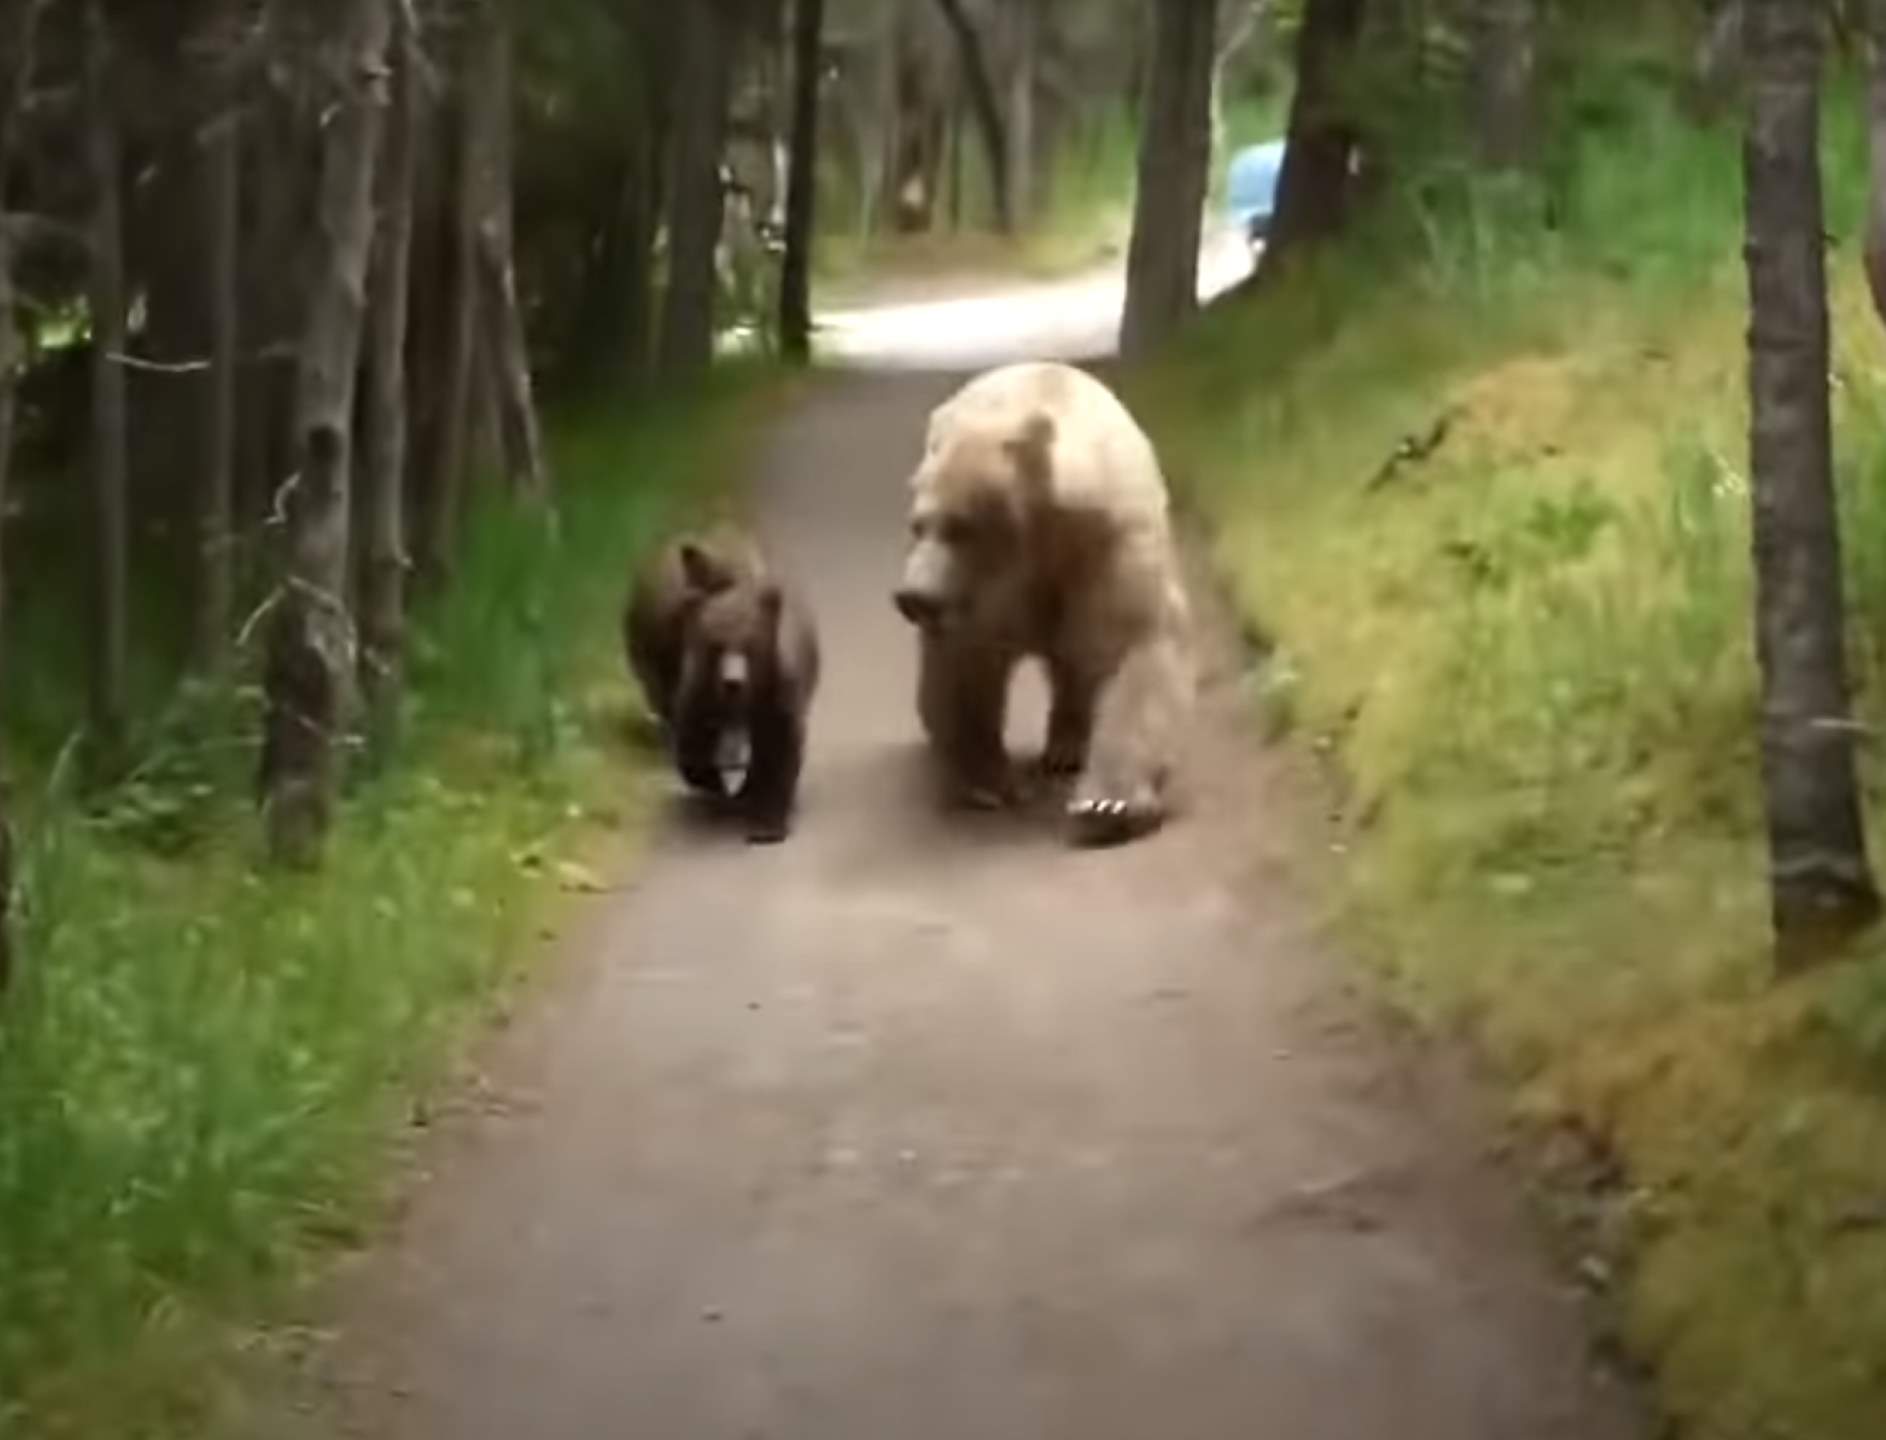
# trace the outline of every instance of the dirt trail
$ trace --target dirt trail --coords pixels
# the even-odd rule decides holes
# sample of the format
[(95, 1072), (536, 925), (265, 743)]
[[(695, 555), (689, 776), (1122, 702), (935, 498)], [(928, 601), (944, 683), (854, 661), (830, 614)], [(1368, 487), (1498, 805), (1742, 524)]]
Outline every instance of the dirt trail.
[[(346, 1433), (420, 1440), (971, 1440), (1603, 1440), (1640, 1433), (1628, 1403), (1588, 1365), (1576, 1307), (1545, 1265), (1507, 1177), (1484, 1158), (1462, 1092), (1349, 998), (1278, 862), (1308, 838), (1286, 821), (1294, 780), (1245, 740), (1225, 663), (1211, 678), (1198, 748), (1196, 812), (1147, 843), (1110, 853), (1068, 852), (1047, 825), (1014, 817), (946, 818), (934, 812), (915, 736), (912, 644), (887, 599), (901, 549), (903, 480), (943, 380), (908, 376), (829, 379), (780, 425), (764, 456), (758, 500), (770, 540), (811, 586), (829, 658), (797, 837), (772, 850), (678, 819), (631, 891), (613, 899), (546, 998), (498, 1046), (499, 1106), (444, 1128), (401, 1228), (346, 1281), (327, 1424)], [(1025, 704), (1017, 728), (1032, 745), (1039, 704)]]

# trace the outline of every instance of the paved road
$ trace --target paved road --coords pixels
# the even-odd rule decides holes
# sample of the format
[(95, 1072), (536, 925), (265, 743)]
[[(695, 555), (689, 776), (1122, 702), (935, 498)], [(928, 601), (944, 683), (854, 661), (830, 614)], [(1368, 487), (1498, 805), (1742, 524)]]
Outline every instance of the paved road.
[[(1549, 1269), (1460, 1087), (1355, 1002), (1282, 862), (1317, 839), (1287, 760), (1255, 750), (1238, 707), (1236, 650), (1215, 631), (1188, 815), (1150, 842), (1108, 853), (1066, 851), (1043, 816), (949, 818), (933, 809), (912, 711), (913, 649), (888, 600), (901, 542), (904, 480), (943, 378), (912, 373), (827, 378), (771, 435), (756, 475), (759, 516), (774, 547), (811, 586), (829, 654), (798, 834), (786, 847), (759, 850), (678, 813), (633, 889), (600, 905), (542, 1000), (494, 1048), (492, 1102), (441, 1128), (398, 1230), (345, 1277), (318, 1429), (409, 1440), (1602, 1440), (1640, 1434), (1629, 1404), (1588, 1365), (1578, 1309)], [(1016, 714), (1017, 745), (1038, 744), (1039, 694), (1031, 690)]]
[[(831, 309), (817, 315), (820, 358), (836, 366), (880, 372), (971, 371), (1016, 358), (1085, 361), (1115, 353), (1125, 292), (1123, 257), (1049, 284), (969, 286), (964, 292), (903, 302)], [(1207, 301), (1250, 274), (1252, 254), (1235, 229), (1219, 228), (1208, 234), (1201, 249), (1197, 291)]]

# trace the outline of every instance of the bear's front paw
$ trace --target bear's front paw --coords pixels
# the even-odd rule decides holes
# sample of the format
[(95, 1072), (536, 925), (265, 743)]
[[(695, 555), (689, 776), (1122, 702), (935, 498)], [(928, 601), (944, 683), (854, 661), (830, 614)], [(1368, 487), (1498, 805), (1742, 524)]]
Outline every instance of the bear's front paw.
[(1086, 764), (1086, 747), (1080, 742), (1051, 740), (1045, 748), (1039, 759), (1038, 768), (1041, 774), (1051, 779), (1067, 779), (1079, 774)]
[(1074, 843), (1097, 847), (1129, 842), (1159, 828), (1164, 818), (1163, 809), (1155, 803), (1129, 800), (1107, 796), (1079, 797), (1069, 803), (1066, 810)]
[(769, 845), (784, 842), (790, 835), (790, 824), (785, 818), (766, 818), (750, 821), (745, 835), (748, 843), (755, 845)]

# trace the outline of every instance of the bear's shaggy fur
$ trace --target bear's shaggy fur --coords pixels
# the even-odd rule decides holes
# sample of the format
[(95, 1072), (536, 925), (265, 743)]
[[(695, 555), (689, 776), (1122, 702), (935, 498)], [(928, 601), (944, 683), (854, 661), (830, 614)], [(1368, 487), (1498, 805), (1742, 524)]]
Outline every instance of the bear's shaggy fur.
[(1066, 809), (1075, 840), (1096, 845), (1131, 839), (1160, 826), (1169, 811), (1168, 791), (1194, 696), (1191, 619), (1169, 524), (1167, 488), (1150, 441), (1110, 389), (1082, 371), (1057, 363), (1004, 366), (973, 380), (932, 414), (922, 458), (912, 478), (911, 543), (895, 602), (920, 633), (919, 713), (959, 801), (995, 806), (1012, 800), (1015, 788), (1003, 739), (1006, 700), (1014, 668), (1025, 657), (1038, 657), (1046, 667), (1052, 701), (1043, 764), (1050, 773), (1078, 776)]
[(819, 678), (820, 656), (814, 620), (800, 596), (774, 574), (757, 548), (742, 536), (724, 534), (711, 538), (680, 538), (666, 547), (637, 575), (624, 616), (624, 637), (629, 663), (662, 728), (677, 770), (689, 785), (714, 797), (727, 798), (726, 751), (729, 742), (745, 745), (746, 773), (735, 798), (755, 842), (781, 841), (789, 831), (805, 749), (807, 721)]

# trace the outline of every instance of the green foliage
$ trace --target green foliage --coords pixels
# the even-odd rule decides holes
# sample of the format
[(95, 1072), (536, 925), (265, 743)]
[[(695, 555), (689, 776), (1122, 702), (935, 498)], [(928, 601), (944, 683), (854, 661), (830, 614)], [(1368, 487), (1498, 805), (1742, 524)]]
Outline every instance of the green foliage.
[[(1658, 1367), (1665, 1403), (1690, 1434), (1864, 1440), (1886, 1410), (1886, 1243), (1876, 1217), (1886, 1178), (1886, 939), (1826, 972), (1780, 986), (1769, 972), (1749, 560), (1739, 134), (1689, 119), (1655, 58), (1603, 36), (1557, 79), (1551, 152), (1538, 180), (1496, 184), (1468, 170), (1446, 136), (1412, 147), (1366, 226), (1253, 304), (1208, 315), (1182, 349), (1135, 386), (1185, 494), (1218, 524), (1222, 566), (1242, 606), (1276, 643), (1260, 719), (1331, 749), (1346, 772), (1352, 858), (1340, 879), (1357, 935), (1411, 1009), (1474, 1034), (1516, 1085), (1520, 1115), (1544, 1133), (1567, 1128), (1619, 1163), (1619, 1186), (1565, 1197), (1628, 1280), (1611, 1298), (1630, 1341)], [(1836, 443), (1859, 712), (1870, 736), (1886, 724), (1886, 341), (1856, 263), (1866, 170), (1858, 89), (1843, 76), (1828, 88), (1825, 160), (1836, 348)], [(1886, 774), (1871, 746), (1864, 757), (1871, 833), (1886, 834)]]
[(522, 970), (528, 921), (546, 899), (555, 854), (633, 824), (643, 792), (617, 746), (629, 693), (619, 654), (618, 610), (635, 553), (713, 492), (752, 413), (752, 380), (734, 374), (704, 398), (655, 410), (596, 406), (552, 426), (563, 519), (555, 534), (491, 496), (472, 522), (456, 587), (422, 609), (404, 762), (354, 786), (318, 875), (266, 872), (245, 792), (253, 760), (251, 706), (206, 691), (188, 694), (154, 727), (144, 761), (124, 787), (83, 807), (69, 798), (57, 767), (20, 848), (19, 978), (0, 1015), (0, 1434), (203, 1434), (218, 1384), (229, 1377), (234, 1328), (257, 1323), (327, 1249), (356, 1235), (412, 1096), (437, 1080), (456, 1043)]

